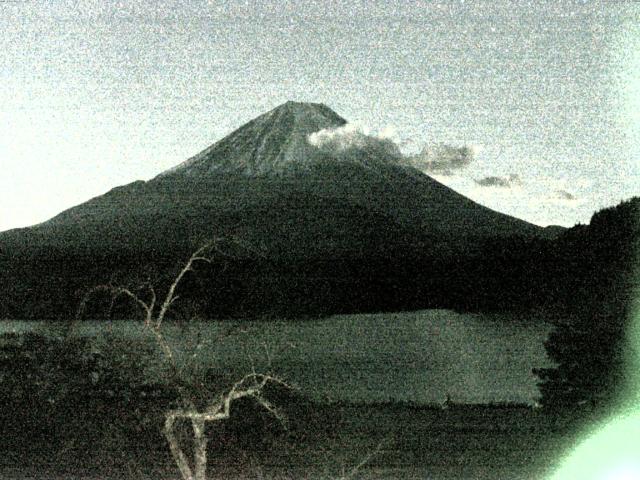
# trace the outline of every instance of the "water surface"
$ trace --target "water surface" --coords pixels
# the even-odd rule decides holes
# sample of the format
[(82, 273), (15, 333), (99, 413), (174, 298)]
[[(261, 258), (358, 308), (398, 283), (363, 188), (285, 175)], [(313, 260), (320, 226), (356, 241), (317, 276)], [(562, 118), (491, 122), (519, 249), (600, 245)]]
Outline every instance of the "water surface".
[[(317, 399), (362, 402), (405, 401), (419, 403), (440, 403), (449, 395), (456, 402), (534, 402), (539, 395), (531, 369), (550, 365), (542, 345), (551, 327), (541, 319), (498, 315), (460, 314), (444, 310), (427, 310), (416, 312), (333, 316), (322, 320), (251, 322), (202, 322), (179, 326), (167, 324), (163, 326), (164, 334), (174, 348), (186, 375), (198, 376), (208, 368), (239, 376), (252, 370), (261, 371), (271, 370)], [(115, 339), (139, 340), (153, 346), (153, 339), (139, 321), (100, 322), (84, 321), (74, 326), (74, 334), (92, 336), (95, 348), (100, 349)], [(21, 331), (34, 330), (60, 336), (66, 331), (64, 325), (48, 322), (5, 321), (0, 324), (0, 331)], [(146, 367), (150, 378), (160, 376), (164, 366), (159, 351), (138, 349), (140, 360)]]

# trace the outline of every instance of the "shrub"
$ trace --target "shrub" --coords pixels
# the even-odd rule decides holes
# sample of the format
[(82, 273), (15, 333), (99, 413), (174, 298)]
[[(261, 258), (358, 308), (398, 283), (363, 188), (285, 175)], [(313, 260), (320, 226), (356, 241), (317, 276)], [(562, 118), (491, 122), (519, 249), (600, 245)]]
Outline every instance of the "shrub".
[(96, 350), (88, 338), (70, 338), (52, 337), (35, 333), (7, 333), (0, 336), (0, 403), (3, 407), (0, 411), (0, 422), (4, 432), (0, 445), (0, 451), (18, 451), (25, 455), (55, 456), (69, 448), (82, 458), (92, 457), (117, 458), (116, 450), (128, 450), (139, 445), (163, 445), (160, 430), (163, 409), (162, 405), (172, 402), (172, 393), (169, 388), (144, 382), (145, 376), (141, 362), (135, 360), (137, 353), (132, 350), (133, 345), (110, 345), (108, 349)]

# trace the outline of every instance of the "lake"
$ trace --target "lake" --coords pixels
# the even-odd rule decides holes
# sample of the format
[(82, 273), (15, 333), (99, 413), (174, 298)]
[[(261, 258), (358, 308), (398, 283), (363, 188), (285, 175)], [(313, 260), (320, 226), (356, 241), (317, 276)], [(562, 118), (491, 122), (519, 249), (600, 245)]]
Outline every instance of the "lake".
[[(164, 334), (175, 350), (185, 374), (196, 376), (208, 368), (239, 376), (252, 370), (261, 371), (271, 370), (315, 399), (332, 401), (365, 402), (401, 401), (422, 404), (442, 403), (448, 394), (454, 402), (467, 403), (507, 402), (534, 403), (539, 394), (531, 369), (551, 365), (542, 346), (551, 328), (542, 318), (524, 318), (493, 314), (460, 314), (445, 310), (426, 310), (416, 312), (340, 315), (318, 320), (241, 322), (234, 321), (196, 322), (181, 326), (167, 324), (163, 326)], [(92, 337), (95, 349), (101, 349), (112, 339), (134, 339), (154, 345), (152, 337), (138, 320), (112, 322), (84, 321), (75, 325), (74, 334)], [(0, 331), (37, 331), (52, 335), (60, 334), (65, 330), (61, 323), (5, 321), (0, 323)], [(164, 365), (158, 352), (145, 353), (138, 350), (139, 359), (146, 367), (150, 378), (161, 375)]]

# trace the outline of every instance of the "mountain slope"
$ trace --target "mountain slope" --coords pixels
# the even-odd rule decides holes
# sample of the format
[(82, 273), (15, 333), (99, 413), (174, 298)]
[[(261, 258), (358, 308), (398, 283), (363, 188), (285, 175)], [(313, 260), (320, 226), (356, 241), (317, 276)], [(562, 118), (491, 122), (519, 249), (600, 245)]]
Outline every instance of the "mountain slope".
[(307, 142), (307, 136), (320, 130), (342, 126), (347, 122), (326, 106), (318, 104), (287, 102), (286, 103), (252, 120), (210, 147), (159, 176), (179, 176), (194, 177), (209, 176), (221, 173), (241, 173), (245, 175), (254, 176), (283, 173), (292, 167), (311, 162), (317, 155), (317, 149)]

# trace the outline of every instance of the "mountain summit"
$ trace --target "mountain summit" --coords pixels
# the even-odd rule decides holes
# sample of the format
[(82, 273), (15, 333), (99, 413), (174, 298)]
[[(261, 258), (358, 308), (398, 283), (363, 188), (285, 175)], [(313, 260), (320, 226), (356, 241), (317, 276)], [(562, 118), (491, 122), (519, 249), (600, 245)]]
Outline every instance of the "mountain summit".
[(316, 103), (305, 103), (288, 101), (242, 126), (224, 138), (177, 166), (165, 172), (159, 176), (176, 175), (190, 177), (200, 177), (220, 173), (242, 173), (249, 176), (257, 176), (283, 172), (302, 163), (309, 162), (318, 155), (317, 149), (309, 144), (308, 136), (323, 129), (335, 128), (346, 124), (345, 120), (325, 105)]

